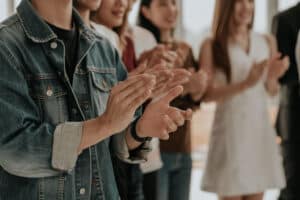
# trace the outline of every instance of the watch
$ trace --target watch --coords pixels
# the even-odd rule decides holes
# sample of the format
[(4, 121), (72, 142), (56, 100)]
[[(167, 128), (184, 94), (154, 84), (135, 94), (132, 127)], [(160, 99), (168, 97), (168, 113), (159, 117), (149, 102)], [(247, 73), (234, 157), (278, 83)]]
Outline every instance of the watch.
[(136, 131), (136, 126), (139, 119), (138, 117), (132, 124), (131, 127), (131, 131), (130, 129), (131, 134), (135, 141), (136, 140), (138, 142), (143, 143), (147, 141), (149, 141), (153, 138), (149, 137), (142, 137), (138, 136), (137, 132)]

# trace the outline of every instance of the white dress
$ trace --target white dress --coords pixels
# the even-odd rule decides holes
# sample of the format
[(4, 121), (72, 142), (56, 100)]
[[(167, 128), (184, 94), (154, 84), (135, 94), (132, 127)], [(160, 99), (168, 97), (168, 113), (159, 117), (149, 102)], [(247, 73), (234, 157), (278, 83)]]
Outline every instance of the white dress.
[[(227, 100), (217, 104), (214, 122), (210, 139), (209, 150), (203, 179), (201, 188), (205, 191), (212, 192), (224, 197), (229, 196), (235, 196), (259, 193), (272, 188), (283, 188), (285, 185), (285, 180), (279, 147), (276, 143), (276, 135), (268, 114), (267, 107), (267, 94), (264, 87), (264, 81), (262, 80), (253, 87)], [(248, 54), (239, 46), (235, 44), (230, 44), (228, 48), (231, 65), (232, 75), (232, 82), (236, 83), (246, 79), (253, 63), (259, 62), (269, 57), (269, 46), (264, 36), (252, 32), (250, 38), (250, 49)], [(225, 77), (222, 72), (223, 82)]]

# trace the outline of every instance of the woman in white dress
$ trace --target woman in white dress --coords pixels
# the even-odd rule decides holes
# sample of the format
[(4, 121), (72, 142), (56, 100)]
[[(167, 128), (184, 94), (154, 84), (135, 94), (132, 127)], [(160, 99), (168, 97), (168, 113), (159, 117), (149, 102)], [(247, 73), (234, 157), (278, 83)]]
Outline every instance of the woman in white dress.
[(200, 55), (200, 64), (210, 75), (210, 84), (204, 101), (216, 101), (217, 105), (206, 166), (202, 184), (202, 190), (215, 193), (223, 200), (262, 200), (264, 191), (271, 188), (281, 188), (285, 186), (285, 181), (280, 153), (276, 141), (276, 135), (269, 118), (267, 108), (267, 95), (276, 95), (279, 89), (278, 80), (288, 68), (289, 62), (288, 57), (282, 58), (278, 51), (273, 37), (252, 32), (252, 27), (254, 15), (254, 0), (217, 0), (216, 5), (212, 38), (206, 40), (203, 44)]

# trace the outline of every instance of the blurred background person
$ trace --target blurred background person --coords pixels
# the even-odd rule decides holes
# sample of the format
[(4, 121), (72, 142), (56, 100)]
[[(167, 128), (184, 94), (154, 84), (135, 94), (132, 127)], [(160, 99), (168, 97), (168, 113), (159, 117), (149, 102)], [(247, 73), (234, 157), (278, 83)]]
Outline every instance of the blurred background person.
[(279, 50), (284, 55), (288, 55), (290, 58), (290, 66), (288, 70), (280, 80), (281, 87), (280, 96), (280, 104), (276, 127), (277, 127), (277, 131), (282, 140), (281, 144), (284, 161), (284, 166), (287, 184), (287, 185), (281, 192), (279, 199), (282, 200), (293, 200), (300, 199), (300, 193), (299, 189), (300, 181), (300, 160), (298, 153), (300, 150), (300, 134), (299, 136), (300, 125), (298, 121), (300, 116), (299, 75), (296, 60), (295, 50), (297, 38), (300, 27), (300, 2), (297, 5), (276, 15), (273, 20), (273, 31), (276, 36)]
[[(104, 26), (114, 32), (118, 37), (118, 42), (116, 46), (122, 56), (122, 59), (127, 69), (130, 74), (134, 74), (144, 72), (149, 72), (148, 68), (153, 68), (152, 72), (158, 76), (157, 81), (164, 85), (168, 85), (166, 78), (162, 76), (166, 75), (158, 72), (165, 69), (165, 67), (159, 65), (163, 60), (170, 65), (174, 64), (176, 58), (171, 52), (165, 51), (162, 52), (155, 48), (146, 54), (144, 54), (141, 62), (137, 60), (134, 41), (138, 40), (133, 38), (137, 36), (137, 32), (133, 33), (127, 22), (128, 14), (134, 1), (128, 0), (103, 0), (99, 8), (92, 16), (95, 26), (99, 25)], [(125, 163), (114, 157), (114, 165), (117, 176), (117, 182), (122, 199), (128, 199), (132, 200), (137, 199), (144, 199), (143, 190), (143, 176), (139, 164), (133, 165)], [(178, 77), (178, 80), (174, 80), (175, 83), (183, 79), (181, 75), (186, 73), (183, 71), (177, 71), (178, 73), (173, 72), (174, 78)], [(158, 163), (156, 167), (161, 167), (161, 164), (159, 154), (155, 153), (159, 157), (154, 159), (154, 163)], [(167, 60), (158, 53), (164, 53), (168, 55), (171, 55), (173, 60)], [(144, 46), (144, 50), (153, 48), (151, 43), (149, 48)], [(153, 98), (157, 95), (154, 91)], [(156, 140), (154, 140), (154, 145), (156, 145)], [(147, 63), (143, 65), (142, 61)], [(157, 169), (150, 169), (151, 171)], [(144, 42), (143, 40), (138, 43)]]
[(254, 16), (254, 0), (218, 0), (216, 4), (212, 30), (213, 36), (204, 42), (201, 51), (199, 62), (211, 75), (210, 83), (204, 98), (205, 101), (217, 101), (217, 106), (210, 141), (208, 156), (202, 183), (202, 190), (215, 193), (223, 200), (262, 200), (264, 191), (273, 188), (283, 188), (285, 184), (284, 174), (278, 147), (276, 143), (275, 131), (272, 126), (267, 110), (267, 99), (266, 92), (273, 97), (279, 90), (278, 78), (284, 74), (289, 64), (289, 59), (285, 56), (281, 61), (276, 45), (275, 39), (269, 35), (262, 35), (252, 31)]
[[(174, 30), (176, 26), (178, 11), (176, 1), (172, 0), (142, 0), (140, 7), (138, 21), (138, 25), (150, 31), (154, 36), (157, 42), (174, 52), (174, 55), (178, 55), (176, 65), (171, 67), (180, 68), (184, 68), (193, 72), (193, 75), (190, 81), (185, 88), (185, 95), (177, 99), (171, 103), (174, 106), (180, 108), (195, 108), (199, 107), (200, 99), (206, 87), (205, 81), (206, 77), (202, 73), (198, 72), (197, 64), (195, 60), (190, 46), (185, 42), (176, 40), (174, 36)], [(160, 141), (160, 147), (163, 164), (163, 166), (156, 175), (156, 184), (152, 184), (157, 188), (156, 199), (163, 200), (184, 200), (189, 199), (189, 195), (192, 165), (191, 152), (191, 142), (190, 123), (186, 123), (183, 127), (177, 130), (175, 134), (171, 135), (169, 141)]]

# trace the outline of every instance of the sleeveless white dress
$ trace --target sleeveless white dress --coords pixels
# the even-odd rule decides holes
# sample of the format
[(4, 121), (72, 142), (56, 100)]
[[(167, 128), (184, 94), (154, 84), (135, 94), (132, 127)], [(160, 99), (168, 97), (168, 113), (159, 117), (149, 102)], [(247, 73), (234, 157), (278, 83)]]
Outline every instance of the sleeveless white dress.
[[(279, 147), (276, 143), (276, 135), (267, 110), (267, 94), (264, 87), (264, 81), (262, 80), (253, 87), (227, 100), (217, 104), (214, 122), (210, 139), (209, 150), (203, 179), (201, 188), (205, 191), (212, 192), (224, 197), (229, 196), (235, 196), (259, 193), (272, 188), (283, 188), (285, 185), (285, 180)], [(251, 33), (250, 40), (250, 49), (248, 54), (238, 45), (234, 44), (230, 44), (228, 48), (232, 72), (232, 82), (236, 83), (246, 79), (253, 63), (259, 62), (269, 57), (270, 53), (267, 41), (263, 35)], [(226, 84), (224, 74), (219, 72), (218, 81)]]

